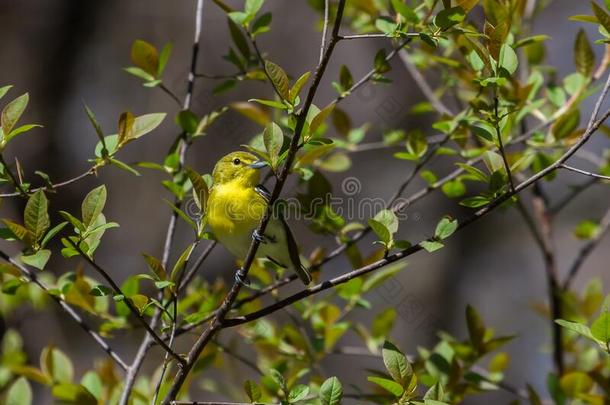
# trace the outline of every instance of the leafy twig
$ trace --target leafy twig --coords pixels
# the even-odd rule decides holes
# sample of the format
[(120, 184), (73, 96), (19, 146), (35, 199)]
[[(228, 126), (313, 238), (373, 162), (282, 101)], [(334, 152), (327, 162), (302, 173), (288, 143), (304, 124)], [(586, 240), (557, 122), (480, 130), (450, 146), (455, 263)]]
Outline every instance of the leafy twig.
[[(308, 91), (302, 110), (298, 114), (294, 132), (284, 164), (279, 174), (274, 188), (271, 195), (267, 209), (257, 229), (259, 234), (264, 234), (267, 225), (271, 217), (274, 202), (278, 199), (291, 168), (297, 152), (303, 128), (310, 108), (337, 41), (346, 0), (340, 0), (338, 5), (331, 38), (326, 51), (316, 70), (312, 84)], [(176, 397), (197, 358), (210, 341), (221, 328), (226, 314), (230, 311), (242, 285), (236, 281), (215, 313), (210, 325), (200, 336), (191, 349), (187, 357), (186, 365), (179, 369), (163, 403), (167, 405)], [(242, 279), (246, 277), (250, 267), (253, 262), (260, 243), (257, 239), (253, 239), (243, 265), (238, 271)]]
[[(46, 186), (35, 188), (29, 191), (33, 193), (37, 191), (46, 191), (44, 192), (52, 191), (59, 188), (69, 185), (96, 173), (96, 167), (93, 167), (75, 177), (61, 182)], [(0, 194), (0, 198), (4, 198), (15, 197), (23, 195), (21, 192), (10, 193)]]
[(44, 291), (88, 334), (92, 337), (101, 348), (124, 370), (128, 370), (128, 366), (103, 338), (90, 327), (72, 307), (58, 296), (54, 294), (51, 294), (49, 287), (32, 272), (27, 268), (17, 261), (13, 259), (3, 251), (0, 251), (0, 257), (14, 266), (27, 278), (34, 283)]

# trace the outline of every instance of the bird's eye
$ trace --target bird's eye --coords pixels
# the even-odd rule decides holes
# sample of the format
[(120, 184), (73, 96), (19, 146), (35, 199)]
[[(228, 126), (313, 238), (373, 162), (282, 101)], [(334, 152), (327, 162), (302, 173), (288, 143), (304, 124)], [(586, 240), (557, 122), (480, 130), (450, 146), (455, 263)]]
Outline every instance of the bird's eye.
[(235, 165), (239, 165), (241, 162), (239, 158), (235, 158), (233, 161), (234, 166)]

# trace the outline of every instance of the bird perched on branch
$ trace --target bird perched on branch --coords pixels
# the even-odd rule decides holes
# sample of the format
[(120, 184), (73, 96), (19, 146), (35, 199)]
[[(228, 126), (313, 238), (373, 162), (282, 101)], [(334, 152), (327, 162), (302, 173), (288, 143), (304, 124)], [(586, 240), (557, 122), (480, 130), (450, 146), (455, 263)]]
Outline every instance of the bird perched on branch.
[[(311, 276), (307, 269), (301, 264), (297, 244), (283, 214), (275, 212), (268, 223), (263, 235), (258, 234), (257, 229), (269, 203), (270, 195), (260, 184), (260, 169), (267, 165), (249, 152), (233, 152), (221, 158), (216, 164), (213, 173), (213, 184), (207, 204), (207, 221), (217, 240), (235, 256), (240, 259), (245, 259), (253, 238), (260, 242), (256, 257), (266, 258), (280, 266), (294, 271), (306, 286), (311, 282)], [(245, 283), (239, 270), (235, 277), (240, 283)]]

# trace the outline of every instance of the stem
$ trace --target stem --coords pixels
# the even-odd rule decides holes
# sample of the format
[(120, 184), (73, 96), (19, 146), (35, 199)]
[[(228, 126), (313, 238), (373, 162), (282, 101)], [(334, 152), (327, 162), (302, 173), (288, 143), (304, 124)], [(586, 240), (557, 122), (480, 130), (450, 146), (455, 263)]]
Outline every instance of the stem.
[[(71, 184), (87, 177), (95, 173), (97, 168), (98, 167), (94, 166), (83, 173), (75, 177), (62, 182), (57, 183), (47, 186), (40, 187), (30, 190), (31, 192), (35, 192), (40, 190), (45, 191), (51, 191), (61, 187), (63, 187)], [(0, 194), (0, 198), (4, 198), (15, 197), (23, 195), (21, 192), (10, 193)]]
[(125, 295), (121, 289), (107, 272), (90, 257), (82, 251), (78, 245), (73, 242), (70, 238), (65, 238), (70, 244), (106, 281), (116, 293), (124, 297), (123, 301), (132, 313), (147, 331), (163, 349), (173, 357), (177, 361), (182, 365), (186, 361), (173, 351), (156, 333), (151, 327), (138, 309), (129, 298)]
[(566, 164), (562, 164), (564, 165), (561, 165), (561, 168), (577, 173), (581, 174), (598, 179), (606, 180), (610, 180), (610, 176), (606, 176), (590, 172), (570, 166)]
[(330, 0), (325, 0), (324, 5), (324, 19), (322, 35), (321, 44), (320, 48), (319, 61), (318, 63), (321, 64), (323, 58), (326, 45), (326, 39), (328, 27), (329, 18)]
[[(279, 197), (296, 155), (308, 112), (313, 102), (316, 92), (338, 39), (338, 33), (346, 0), (340, 0), (338, 6), (331, 38), (327, 49), (321, 62), (318, 66), (311, 86), (308, 91), (303, 108), (297, 116), (297, 122), (285, 162), (278, 176), (264, 216), (257, 229), (259, 234), (263, 234), (270, 219), (274, 203)], [(230, 311), (242, 285), (236, 281), (225, 297), (221, 305), (216, 311), (210, 325), (200, 336), (188, 354), (185, 366), (179, 369), (163, 403), (167, 405), (176, 398), (197, 358), (222, 326), (226, 315)], [(238, 272), (242, 279), (246, 277), (253, 262), (260, 243), (257, 239), (253, 239), (242, 268)]]
[(4, 168), (10, 179), (13, 184), (19, 191), (16, 195), (21, 195), (27, 198), (28, 194), (25, 190), (24, 190), (20, 181), (18, 181), (10, 169), (6, 162), (2, 153), (0, 153), (0, 162), (4, 167)]
[(26, 267), (17, 261), (12, 259), (9, 255), (2, 251), (0, 251), (0, 257), (14, 266), (27, 278), (43, 290), (88, 334), (92, 337), (101, 348), (124, 370), (127, 371), (129, 367), (104, 339), (89, 326), (85, 322), (77, 312), (67, 303), (58, 296), (54, 294), (51, 294), (49, 287), (32, 272)]

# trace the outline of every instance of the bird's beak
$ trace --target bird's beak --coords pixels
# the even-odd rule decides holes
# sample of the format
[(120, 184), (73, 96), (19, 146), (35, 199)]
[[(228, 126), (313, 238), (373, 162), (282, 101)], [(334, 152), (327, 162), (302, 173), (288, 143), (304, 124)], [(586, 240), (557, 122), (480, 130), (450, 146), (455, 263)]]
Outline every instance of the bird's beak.
[(260, 169), (266, 166), (267, 166), (267, 162), (263, 161), (257, 161), (253, 163), (249, 165), (247, 165), (251, 168), (256, 169)]

